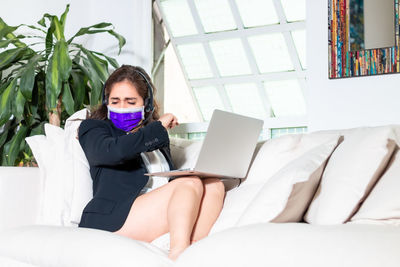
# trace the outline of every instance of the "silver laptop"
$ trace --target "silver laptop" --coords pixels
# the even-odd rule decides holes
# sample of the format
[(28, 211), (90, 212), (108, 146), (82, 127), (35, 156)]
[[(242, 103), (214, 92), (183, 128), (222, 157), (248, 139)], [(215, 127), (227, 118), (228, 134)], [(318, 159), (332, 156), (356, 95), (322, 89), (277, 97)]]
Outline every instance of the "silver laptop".
[(243, 178), (246, 176), (250, 163), (253, 154), (261, 131), (263, 126), (263, 120), (261, 120), (229, 112), (218, 110), (214, 110), (210, 123), (195, 165), (189, 168), (174, 170), (163, 172), (146, 173), (145, 175), (152, 176), (163, 176), (167, 177), (176, 176), (174, 177), (196, 175), (202, 178), (208, 177), (229, 178)]

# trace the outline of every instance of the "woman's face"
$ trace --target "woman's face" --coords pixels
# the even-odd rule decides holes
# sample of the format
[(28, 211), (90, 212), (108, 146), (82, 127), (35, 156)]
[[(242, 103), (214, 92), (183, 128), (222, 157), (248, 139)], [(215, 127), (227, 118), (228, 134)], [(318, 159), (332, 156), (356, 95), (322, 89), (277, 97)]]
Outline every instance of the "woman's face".
[(140, 107), (144, 105), (144, 100), (139, 94), (135, 86), (131, 82), (124, 80), (116, 83), (112, 86), (108, 101), (108, 105), (112, 107), (119, 108), (125, 108)]

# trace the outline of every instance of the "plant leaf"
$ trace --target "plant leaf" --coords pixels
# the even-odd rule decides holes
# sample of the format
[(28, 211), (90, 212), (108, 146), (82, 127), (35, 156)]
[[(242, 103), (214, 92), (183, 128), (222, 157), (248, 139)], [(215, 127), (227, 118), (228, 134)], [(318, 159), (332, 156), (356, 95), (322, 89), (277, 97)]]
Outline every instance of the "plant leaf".
[(121, 48), (126, 44), (126, 39), (121, 35), (117, 33), (113, 30), (108, 31), (110, 34), (117, 38), (117, 39), (119, 43), (119, 50), (118, 54), (122, 53), (121, 52)]
[(41, 19), (37, 22), (38, 24), (44, 27), (47, 27), (46, 24), (45, 20), (46, 18), (50, 20), (48, 21), (52, 21), (52, 18), (53, 16), (47, 13), (45, 13)]
[(86, 91), (85, 88), (85, 84), (83, 75), (82, 75), (77, 72), (73, 71), (71, 72), (73, 87), (71, 87), (75, 90), (73, 91), (74, 101), (74, 106), (75, 110), (81, 109), (80, 108), (83, 103)]
[(0, 96), (0, 126), (7, 122), (9, 119), (11, 115), (11, 103), (14, 99), (16, 83), (16, 79), (14, 79), (7, 87)]
[(17, 94), (15, 100), (14, 104), (12, 105), (13, 107), (13, 113), (17, 120), (18, 121), (20, 121), (23, 117), (24, 107), (26, 100), (20, 90), (18, 90), (16, 94)]
[(11, 80), (4, 80), (6, 81), (2, 84), (0, 84), (0, 95), (1, 95), (11, 82)]
[(56, 44), (54, 48), (54, 52), (49, 61), (49, 64), (46, 73), (46, 101), (47, 111), (49, 112), (57, 107), (57, 100), (59, 95), (61, 91), (62, 82), (61, 77), (59, 71), (59, 59), (58, 55), (59, 51), (59, 45)]
[(44, 124), (48, 122), (45, 121), (40, 122), (37, 126), (36, 126), (32, 129), (29, 135), (29, 136), (40, 135), (38, 134), (43, 134), (45, 133), (44, 128)]
[(0, 16), (0, 39), (4, 38), (4, 37), (10, 33), (11, 33), (16, 30), (19, 26), (8, 26), (1, 18)]
[(69, 56), (67, 43), (62, 38), (54, 47), (54, 51), (52, 56), (50, 59), (49, 65), (46, 74), (46, 104), (49, 111), (56, 108), (57, 104), (57, 100), (61, 92), (62, 83), (63, 79), (65, 82), (69, 78), (72, 66), (72, 62)]
[(93, 54), (93, 53), (81, 46), (83, 53), (85, 53), (89, 62), (89, 66), (85, 66), (89, 68), (89, 72), (91, 68), (92, 69), (96, 72), (98, 76), (104, 84), (107, 79), (109, 75), (108, 70), (108, 66), (107, 61), (101, 59)]
[(93, 51), (90, 51), (93, 53), (104, 57), (114, 68), (118, 68), (120, 67), (118, 61), (117, 63), (116, 59), (112, 58), (107, 56), (102, 53), (97, 52)]
[[(32, 25), (22, 24), (18, 26), (24, 26), (29, 28), (32, 29), (40, 31), (44, 33), (46, 33), (46, 31), (38, 27)], [(22, 37), (17, 37), (20, 38)], [(23, 37), (25, 37), (24, 35)]]
[(68, 4), (67, 3), (66, 8), (64, 12), (61, 16), (60, 19), (61, 26), (62, 28), (63, 33), (65, 28), (66, 17), (69, 11), (70, 4)]
[(22, 56), (22, 51), (26, 48), (13, 48), (15, 49), (10, 49), (0, 53), (0, 71), (9, 67), (10, 65), (11, 64), (16, 61)]
[(37, 23), (42, 26), (45, 27), (46, 27), (45, 18), (46, 17), (42, 17)]
[(103, 86), (97, 73), (91, 66), (89, 62), (86, 58), (82, 58), (84, 64), (87, 69), (88, 76), (89, 80), (89, 83), (91, 87), (90, 100), (90, 105), (92, 106), (96, 105), (100, 103), (100, 99), (101, 91)]
[(4, 129), (4, 130), (0, 135), (0, 146), (1, 148), (4, 144), (7, 138), (8, 134), (8, 129)]
[(45, 47), (46, 45), (46, 59), (48, 58), (52, 50), (53, 46), (53, 35), (55, 28), (55, 26), (52, 19), (51, 22), (49, 29), (48, 27), (48, 30), (46, 36)]
[(9, 47), (7, 46), (15, 40), (17, 39), (8, 39), (10, 40), (6, 40), (0, 41), (0, 48), (4, 48)]
[(56, 16), (53, 16), (53, 20), (52, 20), (54, 24), (55, 28), (54, 34), (56, 37), (56, 39), (60, 41), (61, 39), (65, 39), (64, 35), (63, 28), (59, 20)]
[(38, 62), (42, 57), (40, 56), (42, 55), (36, 55), (30, 59), (24, 69), (21, 76), (20, 83), (20, 90), (22, 94), (28, 101), (32, 101), (32, 90), (34, 85), (35, 79), (35, 69)]
[(71, 115), (75, 112), (74, 107), (74, 101), (71, 94), (70, 87), (68, 82), (67, 82), (62, 85), (64, 85), (62, 97), (62, 103), (63, 103), (68, 114)]
[(28, 129), (25, 125), (20, 125), (19, 129), (9, 142), (8, 141), (4, 147), (3, 154), (3, 160), (5, 159), (7, 165), (10, 166), (14, 166), (16, 160), (21, 150), (22, 142), (25, 142), (24, 138), (25, 139)]
[(72, 67), (72, 61), (69, 55), (67, 42), (63, 39), (56, 43), (56, 46), (59, 46), (56, 54), (56, 49), (54, 53), (58, 56), (59, 62), (58, 68), (59, 70), (62, 81), (67, 81), (70, 76), (70, 74)]
[[(92, 34), (92, 32), (89, 32), (93, 29), (91, 28), (100, 29), (106, 28), (113, 25), (110, 23), (100, 23), (91, 26), (82, 28), (72, 37), (68, 40), (68, 44), (70, 44), (73, 40), (76, 37), (81, 36), (87, 34)], [(94, 33), (101, 32), (105, 32), (109, 30), (107, 29), (108, 30), (103, 30), (97, 31)]]

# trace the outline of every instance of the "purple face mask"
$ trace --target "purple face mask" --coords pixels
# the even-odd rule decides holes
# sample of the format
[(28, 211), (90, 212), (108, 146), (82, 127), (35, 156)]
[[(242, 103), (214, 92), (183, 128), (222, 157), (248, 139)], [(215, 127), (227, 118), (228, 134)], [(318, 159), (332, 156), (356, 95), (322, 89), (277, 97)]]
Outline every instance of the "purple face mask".
[(109, 119), (113, 122), (116, 127), (122, 130), (127, 132), (129, 131), (138, 125), (141, 120), (144, 119), (144, 106), (135, 108), (117, 108), (109, 106), (107, 106), (108, 110), (108, 119)]

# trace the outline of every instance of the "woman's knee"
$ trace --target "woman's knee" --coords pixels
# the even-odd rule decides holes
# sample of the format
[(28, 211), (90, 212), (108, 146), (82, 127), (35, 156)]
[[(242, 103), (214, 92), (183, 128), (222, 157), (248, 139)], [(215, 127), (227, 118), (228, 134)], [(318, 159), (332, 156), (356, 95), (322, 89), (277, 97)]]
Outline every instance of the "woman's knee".
[(224, 184), (220, 179), (216, 178), (207, 178), (209, 179), (204, 179), (203, 184), (204, 182), (205, 193), (210, 194), (218, 195), (220, 196), (224, 196), (225, 194), (225, 188)]
[(203, 194), (204, 190), (203, 184), (200, 178), (196, 176), (191, 176), (187, 177), (183, 177), (175, 180), (179, 183), (178, 186), (182, 186), (181, 185), (190, 187), (191, 188), (196, 191), (197, 194), (201, 196)]

